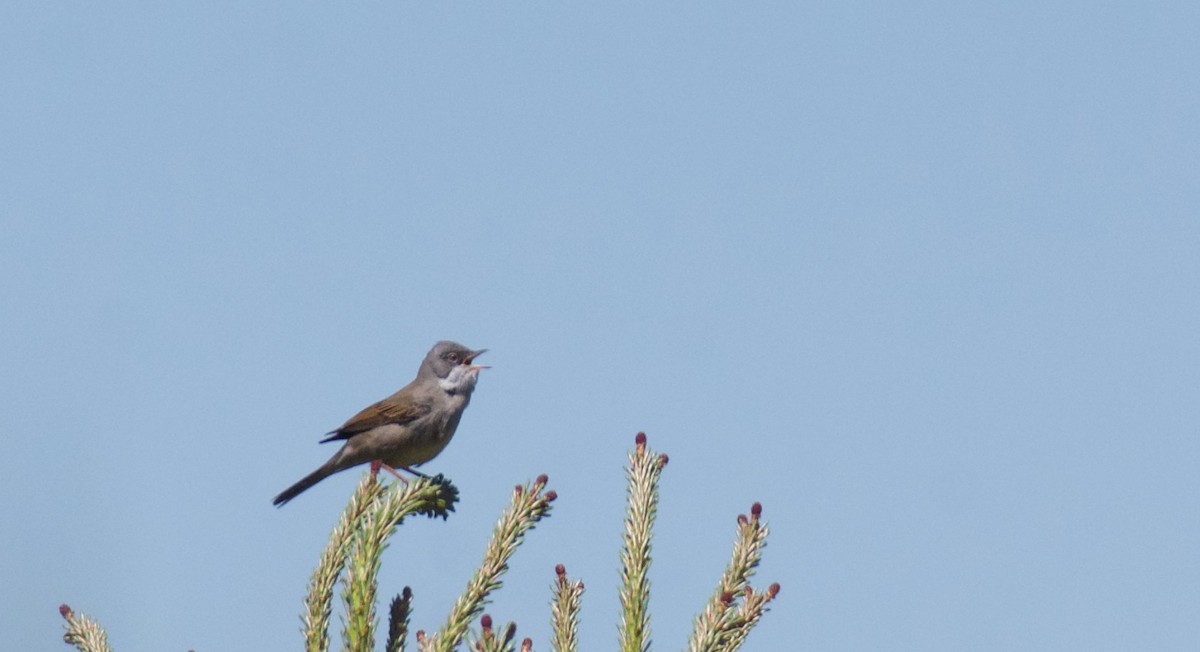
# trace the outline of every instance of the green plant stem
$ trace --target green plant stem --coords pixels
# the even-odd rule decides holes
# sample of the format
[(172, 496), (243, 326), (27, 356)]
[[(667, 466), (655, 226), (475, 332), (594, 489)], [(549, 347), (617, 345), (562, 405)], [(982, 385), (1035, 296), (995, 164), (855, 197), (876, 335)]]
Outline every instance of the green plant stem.
[(527, 531), (533, 528), (549, 511), (555, 494), (551, 492), (542, 493), (545, 482), (544, 476), (531, 484), (517, 487), (514, 492), (512, 501), (497, 523), (481, 564), (454, 605), (446, 622), (427, 644), (429, 649), (439, 652), (450, 652), (458, 646), (468, 629), (469, 623), (481, 613), (490, 593), (501, 586), (500, 578), (508, 568), (508, 562)]
[(665, 455), (654, 456), (646, 447), (644, 435), (639, 435), (637, 448), (629, 455), (628, 480), (628, 500), (621, 558), (622, 563), (620, 599), (622, 608), (622, 620), (620, 634), (620, 647), (623, 652), (645, 652), (649, 649), (650, 629), (648, 605), (649, 601), (649, 587), (648, 571), (651, 561), (651, 546), (652, 528), (656, 517), (658, 498), (658, 480), (668, 460)]
[(309, 582), (309, 590), (305, 599), (305, 612), (302, 618), (304, 624), (305, 648), (307, 652), (327, 652), (329, 647), (328, 626), (332, 611), (333, 587), (345, 564), (357, 524), (365, 512), (384, 490), (372, 474), (365, 474), (330, 535), (329, 541)]
[(727, 619), (726, 635), (722, 644), (716, 648), (716, 652), (734, 652), (739, 649), (746, 639), (750, 631), (759, 621), (767, 609), (766, 605), (776, 596), (779, 590), (779, 584), (772, 584), (766, 593), (753, 593), (748, 589), (735, 617)]
[(60, 608), (60, 613), (66, 622), (64, 637), (64, 642), (74, 646), (81, 652), (112, 652), (112, 648), (108, 644), (105, 630), (93, 619), (85, 614), (76, 614), (64, 603)]
[(375, 642), (377, 579), (383, 553), (389, 539), (406, 517), (413, 514), (446, 517), (457, 497), (457, 489), (440, 478), (427, 478), (421, 477), (404, 484), (397, 484), (368, 506), (361, 516), (356, 528), (344, 578), (343, 598), (347, 614), (343, 637), (347, 652), (372, 652)]
[[(703, 612), (696, 618), (692, 634), (689, 639), (689, 652), (714, 652), (727, 649), (735, 633), (741, 629), (746, 617), (751, 614), (743, 609), (750, 602), (752, 594), (748, 593), (748, 582), (760, 562), (768, 531), (766, 524), (759, 519), (757, 505), (748, 519), (745, 515), (738, 516), (738, 530), (730, 560)], [(741, 613), (738, 608), (738, 598), (744, 593), (748, 594)]]
[(554, 597), (552, 603), (552, 631), (551, 648), (556, 652), (578, 652), (578, 630), (581, 601), (584, 586), (582, 582), (572, 582), (566, 577), (565, 570), (560, 564), (558, 568), (557, 578), (554, 588)]

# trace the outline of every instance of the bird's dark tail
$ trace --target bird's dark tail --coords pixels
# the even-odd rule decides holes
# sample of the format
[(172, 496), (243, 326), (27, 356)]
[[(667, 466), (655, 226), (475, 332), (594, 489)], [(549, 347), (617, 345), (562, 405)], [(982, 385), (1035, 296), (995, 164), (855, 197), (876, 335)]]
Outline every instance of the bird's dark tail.
[(339, 464), (342, 456), (340, 452), (320, 467), (283, 491), (273, 499), (273, 505), (281, 506), (327, 477), (344, 469)]

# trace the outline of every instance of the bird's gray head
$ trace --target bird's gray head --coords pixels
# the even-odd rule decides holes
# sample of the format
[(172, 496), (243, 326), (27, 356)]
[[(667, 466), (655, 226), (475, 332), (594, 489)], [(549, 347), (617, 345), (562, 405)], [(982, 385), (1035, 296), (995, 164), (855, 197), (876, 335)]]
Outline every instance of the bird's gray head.
[(429, 351), (422, 364), (418, 376), (430, 375), (443, 380), (449, 378), (456, 367), (464, 367), (455, 374), (456, 378), (469, 371), (474, 372), (467, 375), (476, 376), (480, 367), (470, 364), (476, 357), (486, 351), (486, 349), (472, 350), (458, 343), (451, 341), (440, 341)]

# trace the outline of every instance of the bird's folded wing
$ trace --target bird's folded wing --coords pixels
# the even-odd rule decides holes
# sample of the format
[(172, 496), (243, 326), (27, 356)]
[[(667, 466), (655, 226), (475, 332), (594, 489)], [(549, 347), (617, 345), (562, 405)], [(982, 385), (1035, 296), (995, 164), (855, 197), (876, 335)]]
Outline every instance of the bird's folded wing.
[(341, 427), (329, 433), (322, 439), (322, 443), (340, 439), (347, 439), (355, 435), (383, 425), (394, 424), (402, 425), (413, 421), (429, 413), (433, 407), (430, 403), (413, 401), (399, 402), (384, 400), (367, 407), (350, 419)]

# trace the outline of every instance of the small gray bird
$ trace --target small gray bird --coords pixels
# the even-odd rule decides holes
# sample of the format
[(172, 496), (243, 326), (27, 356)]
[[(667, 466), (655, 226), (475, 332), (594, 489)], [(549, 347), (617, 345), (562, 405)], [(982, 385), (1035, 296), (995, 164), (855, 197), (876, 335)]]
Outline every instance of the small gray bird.
[(273, 503), (279, 507), (330, 475), (357, 465), (378, 460), (393, 469), (401, 469), (419, 476), (411, 467), (420, 465), (436, 457), (452, 438), (477, 382), (479, 371), (487, 367), (471, 363), (487, 349), (472, 350), (453, 341), (439, 341), (429, 352), (422, 363), (414, 380), (392, 395), (362, 410), (339, 428), (328, 433), (320, 443), (345, 439), (343, 447), (320, 467), (275, 497)]

